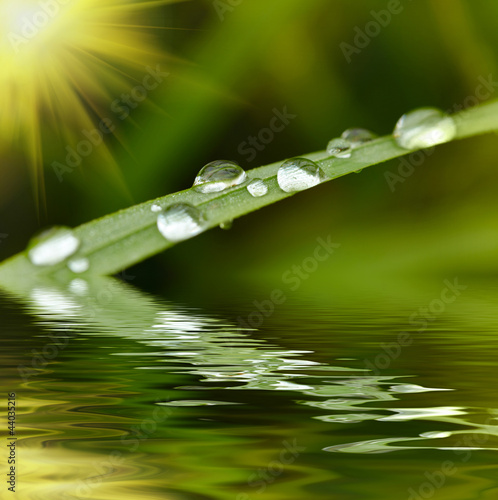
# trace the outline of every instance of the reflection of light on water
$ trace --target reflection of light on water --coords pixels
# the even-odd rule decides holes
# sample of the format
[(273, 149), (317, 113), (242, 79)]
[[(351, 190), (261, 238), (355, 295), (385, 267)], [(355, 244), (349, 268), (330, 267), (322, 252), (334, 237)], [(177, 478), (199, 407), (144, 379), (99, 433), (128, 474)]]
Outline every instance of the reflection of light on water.
[(389, 388), (390, 392), (401, 393), (417, 393), (437, 391), (451, 391), (452, 389), (435, 388), (431, 388), (423, 387), (419, 385), (411, 384), (402, 384), (398, 385), (394, 385)]
[(196, 332), (204, 331), (202, 330), (212, 322), (202, 317), (189, 316), (190, 315), (177, 312), (173, 310), (169, 310), (167, 311), (162, 311), (158, 313), (157, 318), (158, 323), (152, 325), (152, 328), (159, 329), (173, 333)]
[(277, 390), (285, 390), (300, 391), (312, 389), (312, 387), (310, 386), (293, 383), (287, 381), (283, 381), (281, 380), (273, 384), (273, 387)]
[(450, 432), (445, 432), (431, 431), (433, 432), (429, 432), (421, 433), (420, 435), (421, 437), (434, 438), (444, 438), (449, 437), (453, 434)]
[(405, 446), (397, 443), (424, 441), (428, 439), (440, 439), (448, 437), (453, 433), (435, 433), (431, 437), (425, 434), (418, 437), (400, 437), (371, 440), (349, 443), (327, 447), (324, 451), (332, 452), (365, 454), (386, 453), (397, 451), (430, 450), (461, 451), (461, 450), (472, 451), (484, 450), (491, 451), (498, 451), (498, 447), (466, 446), (409, 446)]
[(80, 278), (76, 278), (71, 281), (68, 288), (70, 292), (76, 295), (83, 296), (88, 294), (88, 284), (85, 280)]
[(405, 421), (417, 419), (437, 419), (437, 417), (448, 417), (468, 414), (463, 408), (453, 407), (440, 407), (436, 408), (421, 408), (399, 409), (388, 410), (396, 413), (396, 415), (381, 418), (380, 421)]
[[(315, 426), (327, 428), (326, 441), (320, 447), (342, 440), (355, 441), (350, 436), (358, 429), (357, 435), (378, 438), (338, 444), (324, 448), (327, 452), (368, 454), (420, 450), (494, 450), (495, 443), (487, 442), (465, 444), (455, 440), (479, 434), (490, 438), (497, 435), (497, 426), (472, 424), (472, 410), (463, 407), (444, 405), (446, 393), (438, 392), (437, 407), (426, 402), (424, 407), (406, 408), (426, 399), (424, 394), (452, 389), (403, 383), (400, 376), (380, 376), (358, 366), (358, 360), (321, 362), (312, 349), (287, 349), (258, 337), (254, 332), (244, 331), (226, 321), (211, 318), (178, 306), (158, 302), (111, 281), (94, 282), (77, 279), (64, 288), (38, 288), (32, 291), (32, 311), (44, 318), (44, 325), (56, 327), (61, 319), (78, 318), (78, 334), (82, 336), (117, 337), (135, 341), (138, 348), (129, 343), (124, 353), (119, 342), (107, 342), (107, 348), (113, 349), (113, 356), (123, 356), (120, 361), (139, 370), (156, 370), (160, 381), (163, 374), (173, 375), (172, 393), (150, 405), (156, 408), (169, 407), (186, 418), (178, 428), (178, 436), (191, 437), (199, 420), (220, 422), (220, 416), (235, 414), (238, 407), (244, 412), (247, 402), (253, 401), (249, 395), (236, 395), (235, 391), (262, 391), (256, 397), (280, 393), (279, 398), (290, 400), (305, 414), (315, 419)], [(88, 497), (107, 499), (111, 497), (134, 498), (123, 490), (129, 480), (135, 489), (141, 480), (148, 497), (154, 482), (145, 471), (141, 457), (133, 455), (127, 463), (108, 476), (104, 476)], [(89, 419), (87, 410), (83, 409), (79, 415), (85, 425), (94, 424), (95, 442), (121, 427), (112, 420), (106, 420), (107, 429), (102, 427), (102, 422)], [(79, 465), (79, 471), (67, 471), (77, 477), (90, 477), (96, 473), (88, 463), (73, 461)], [(102, 454), (92, 453), (97, 444), (89, 440), (86, 445), (77, 444), (79, 451), (87, 451), (92, 461), (102, 460)], [(178, 453), (202, 456), (194, 441), (191, 445), (178, 444)], [(168, 441), (160, 436), (155, 443), (149, 442), (150, 449), (168, 449)], [(242, 438), (219, 427), (217, 436)], [(176, 381), (177, 374), (188, 374), (197, 380), (184, 380)], [(207, 400), (193, 391), (212, 390)], [(257, 418), (273, 419), (264, 408)], [(129, 370), (129, 379), (140, 378), (140, 372)], [(414, 432), (413, 420), (427, 427)], [(35, 490), (41, 499), (45, 494), (45, 485)], [(145, 451), (144, 456), (153, 463), (157, 458)], [(217, 418), (203, 418), (218, 409)], [(194, 458), (183, 457), (184, 463), (191, 465)], [(49, 436), (48, 443), (57, 443), (57, 436)], [(59, 475), (61, 484), (65, 484), (65, 471)], [(73, 445), (75, 438), (59, 438)], [(67, 491), (74, 491), (74, 485), (67, 484)], [(154, 391), (164, 396), (163, 392), (155, 387)], [(375, 426), (375, 433), (370, 432), (370, 426)], [(347, 425), (347, 433), (339, 432)], [(46, 471), (47, 465), (38, 464)]]
[(174, 406), (178, 407), (189, 406), (213, 406), (234, 405), (242, 404), (240, 403), (228, 402), (222, 401), (196, 400), (181, 400), (177, 401), (172, 401), (156, 403), (159, 405), (166, 406)]
[(51, 317), (55, 319), (58, 317), (65, 319), (69, 317), (77, 317), (81, 309), (77, 302), (73, 300), (67, 295), (56, 289), (46, 288), (34, 288), (31, 292), (30, 296), (32, 303), (35, 307), (35, 312), (46, 317)]

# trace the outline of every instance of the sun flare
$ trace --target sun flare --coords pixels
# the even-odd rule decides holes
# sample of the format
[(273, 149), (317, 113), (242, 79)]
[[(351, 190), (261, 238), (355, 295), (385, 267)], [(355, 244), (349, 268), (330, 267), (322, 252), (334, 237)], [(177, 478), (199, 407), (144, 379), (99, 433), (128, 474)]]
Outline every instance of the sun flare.
[[(165, 52), (146, 28), (142, 17), (149, 9), (178, 0), (141, 1), (133, 0), (0, 0), (0, 145), (8, 149), (12, 148), (23, 153), (30, 168), (39, 194), (43, 194), (43, 153), (46, 140), (53, 142), (54, 137), (69, 145), (85, 128), (94, 127), (114, 98), (142, 75), (148, 65), (154, 67), (165, 59)], [(99, 154), (108, 151), (104, 145)]]

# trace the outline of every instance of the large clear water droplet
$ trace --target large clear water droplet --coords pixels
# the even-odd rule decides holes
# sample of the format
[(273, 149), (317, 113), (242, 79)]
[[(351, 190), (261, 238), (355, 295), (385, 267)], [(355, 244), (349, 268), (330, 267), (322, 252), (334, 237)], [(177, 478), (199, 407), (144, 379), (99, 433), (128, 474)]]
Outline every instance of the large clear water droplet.
[(268, 188), (262, 179), (255, 178), (247, 185), (247, 189), (252, 196), (255, 197), (260, 197), (266, 195), (268, 191)]
[(157, 226), (161, 234), (168, 240), (174, 242), (182, 241), (192, 237), (202, 232), (206, 226), (205, 221), (200, 211), (195, 207), (185, 203), (180, 203), (171, 205), (165, 209), (158, 215), (157, 222)]
[(327, 152), (331, 155), (340, 158), (350, 158), (352, 149), (350, 142), (342, 138), (334, 138), (328, 143), (327, 148)]
[(360, 128), (351, 128), (346, 130), (342, 133), (341, 138), (349, 142), (353, 149), (373, 140), (377, 137), (374, 133), (366, 129)]
[(408, 149), (428, 148), (451, 140), (456, 136), (456, 124), (452, 117), (437, 108), (420, 108), (403, 115), (396, 124), (393, 135), (398, 145), (403, 148)]
[(293, 192), (305, 190), (321, 183), (324, 179), (324, 175), (318, 164), (313, 161), (306, 158), (293, 158), (284, 162), (278, 171), (277, 178), (278, 183), (281, 189), (286, 192)]
[(195, 180), (193, 185), (196, 190), (203, 193), (210, 193), (219, 192), (229, 188), (240, 184), (246, 180), (246, 173), (237, 163), (224, 160), (217, 160), (205, 165), (200, 171)]
[(31, 240), (28, 246), (28, 256), (31, 262), (37, 266), (50, 266), (58, 264), (62, 262), (75, 253), (78, 249), (80, 245), (80, 240), (74, 234), (71, 228), (60, 226), (56, 226), (40, 233), (34, 236)]
[(74, 273), (78, 274), (86, 272), (89, 269), (90, 265), (89, 260), (86, 258), (74, 258), (76, 259), (71, 259), (67, 264), (69, 269)]

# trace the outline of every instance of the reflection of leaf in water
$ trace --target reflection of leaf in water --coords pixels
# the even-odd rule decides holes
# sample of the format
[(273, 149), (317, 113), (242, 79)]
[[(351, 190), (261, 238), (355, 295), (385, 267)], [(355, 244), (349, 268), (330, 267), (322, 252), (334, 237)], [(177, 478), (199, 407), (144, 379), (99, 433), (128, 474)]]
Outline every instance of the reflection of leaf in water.
[[(309, 398), (294, 402), (304, 406), (326, 410), (333, 413), (313, 417), (318, 420), (335, 425), (351, 425), (373, 420), (380, 422), (398, 422), (427, 420), (447, 423), (465, 429), (442, 433), (438, 431), (425, 432), (416, 437), (391, 437), (333, 446), (324, 450), (354, 453), (377, 453), (409, 449), (415, 447), (391, 444), (406, 441), (424, 441), (425, 445), (416, 449), (448, 449), (426, 444), (428, 440), (442, 439), (461, 433), (478, 433), (493, 436), (497, 435), (497, 426), (467, 422), (470, 412), (464, 408), (439, 406), (431, 408), (397, 408), (393, 405), (401, 396), (432, 391), (444, 391), (449, 389), (423, 387), (419, 385), (396, 383), (400, 376), (386, 376), (372, 375), (366, 370), (331, 365), (306, 359), (313, 351), (285, 350), (262, 339), (253, 338), (250, 331), (244, 331), (228, 322), (206, 316), (183, 307), (155, 299), (117, 280), (106, 278), (94, 278), (87, 281), (79, 278), (68, 284), (37, 282), (11, 291), (26, 302), (30, 313), (41, 319), (43, 326), (54, 330), (73, 327), (89, 336), (111, 336), (130, 339), (149, 349), (130, 352), (114, 352), (115, 356), (139, 357), (150, 361), (135, 367), (144, 370), (159, 370), (163, 372), (195, 375), (202, 384), (216, 382), (215, 388), (208, 385), (202, 388), (229, 391), (253, 390), (266, 391), (293, 391)], [(169, 406), (192, 407), (236, 404), (227, 397), (220, 400), (185, 399), (158, 403)], [(479, 446), (464, 446), (463, 449), (480, 449)]]

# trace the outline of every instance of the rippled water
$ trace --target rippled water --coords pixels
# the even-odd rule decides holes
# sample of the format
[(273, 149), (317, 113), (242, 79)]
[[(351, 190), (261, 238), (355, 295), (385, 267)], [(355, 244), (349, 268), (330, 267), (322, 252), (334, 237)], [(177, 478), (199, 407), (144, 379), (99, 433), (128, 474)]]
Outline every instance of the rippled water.
[(257, 318), (251, 297), (244, 303), (209, 313), (149, 295), (115, 280), (76, 280), (66, 286), (46, 283), (30, 286), (0, 299), (4, 393), (17, 393), (17, 496), (22, 499), (240, 499), (409, 499), (430, 498), (461, 500), (498, 498), (498, 408), (496, 383), (498, 344), (497, 288), (470, 288), (442, 306), (429, 294), (410, 301), (384, 303), (368, 300), (322, 306), (311, 301), (288, 301), (255, 328), (241, 327), (236, 318)]

